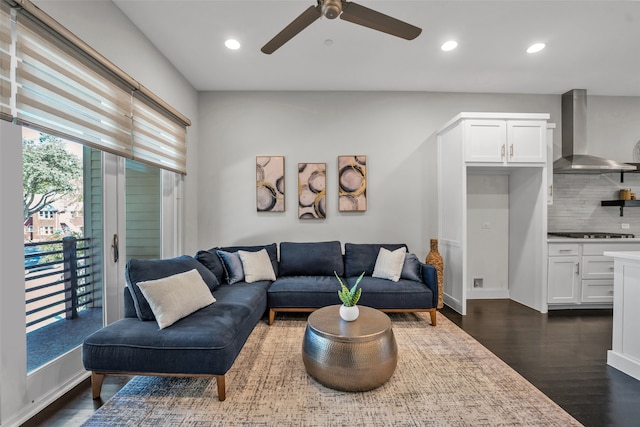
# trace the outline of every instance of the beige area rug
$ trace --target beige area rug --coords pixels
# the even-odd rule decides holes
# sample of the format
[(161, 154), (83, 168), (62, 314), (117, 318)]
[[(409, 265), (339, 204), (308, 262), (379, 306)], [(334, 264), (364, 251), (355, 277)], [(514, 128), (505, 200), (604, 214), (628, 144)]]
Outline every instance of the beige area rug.
[(398, 345), (398, 365), (393, 377), (384, 385), (372, 391), (353, 393), (336, 391), (322, 386), (306, 375), (300, 351), (307, 317), (299, 315), (279, 315), (272, 327), (261, 321), (256, 327), (226, 378), (227, 399), (223, 402), (218, 401), (215, 379), (135, 377), (86, 422), (85, 426), (301, 426), (548, 426), (581, 426), (577, 421), (497, 357), (438, 312), (438, 326), (432, 328), (427, 315), (409, 314), (392, 314), (393, 328)]

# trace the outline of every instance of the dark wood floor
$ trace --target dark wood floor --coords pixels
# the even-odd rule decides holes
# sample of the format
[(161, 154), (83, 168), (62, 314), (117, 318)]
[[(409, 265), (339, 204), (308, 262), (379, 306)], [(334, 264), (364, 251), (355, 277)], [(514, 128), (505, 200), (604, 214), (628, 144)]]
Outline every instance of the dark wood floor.
[[(441, 312), (503, 360), (587, 427), (616, 426), (640, 426), (640, 382), (606, 365), (606, 351), (611, 348), (612, 310), (568, 310), (543, 314), (509, 300), (469, 300), (467, 316), (462, 316), (445, 307)], [(128, 381), (127, 377), (106, 377), (101, 400), (92, 401), (89, 381), (85, 381), (54, 404), (27, 422), (23, 426), (61, 426), (70, 427), (79, 425)]]
[(640, 381), (606, 365), (606, 352), (611, 348), (612, 326), (612, 310), (573, 310), (551, 311), (546, 315), (509, 300), (474, 300), (468, 302), (467, 315), (462, 316), (445, 307), (441, 312), (499, 357), (583, 424), (588, 427), (615, 426), (640, 426)]

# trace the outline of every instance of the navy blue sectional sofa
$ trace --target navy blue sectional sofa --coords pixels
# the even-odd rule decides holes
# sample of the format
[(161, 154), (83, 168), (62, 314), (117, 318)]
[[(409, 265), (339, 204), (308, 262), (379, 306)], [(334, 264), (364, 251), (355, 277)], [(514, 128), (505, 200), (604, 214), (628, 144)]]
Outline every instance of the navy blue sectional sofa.
[[(439, 290), (435, 267), (420, 262), (414, 254), (406, 255), (401, 277), (397, 282), (371, 277), (381, 246), (391, 251), (405, 245), (399, 244), (345, 244), (343, 253), (340, 241), (303, 243), (281, 242), (279, 258), (276, 244), (261, 246), (233, 246), (199, 251), (195, 257), (185, 256), (162, 260), (129, 260), (125, 274), (128, 283), (124, 293), (124, 318), (97, 331), (84, 340), (82, 357), (85, 369), (92, 372), (92, 391), (94, 399), (99, 397), (104, 376), (109, 374), (165, 376), (207, 376), (216, 378), (219, 400), (225, 400), (225, 374), (230, 369), (252, 331), (268, 310), (268, 323), (273, 324), (276, 312), (309, 312), (328, 305), (339, 304), (337, 293), (340, 287), (334, 272), (351, 288), (362, 271), (366, 275), (359, 284), (363, 291), (359, 304), (390, 312), (430, 312), (432, 325), (436, 326), (436, 310)], [(216, 301), (160, 330), (153, 312), (137, 284), (143, 281), (158, 279), (193, 269), (197, 269)], [(230, 277), (233, 273), (218, 252), (234, 253), (240, 251), (255, 252), (266, 249), (276, 280), (260, 280), (250, 283)]]

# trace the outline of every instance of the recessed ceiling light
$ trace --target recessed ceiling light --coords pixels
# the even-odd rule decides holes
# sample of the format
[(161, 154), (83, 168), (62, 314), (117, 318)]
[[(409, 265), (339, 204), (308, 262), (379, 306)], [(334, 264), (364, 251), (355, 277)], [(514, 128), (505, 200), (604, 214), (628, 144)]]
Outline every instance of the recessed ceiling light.
[(536, 43), (532, 45), (527, 49), (527, 53), (534, 53), (538, 52), (542, 50), (546, 47), (545, 43)]
[(441, 46), (441, 50), (444, 51), (450, 51), (454, 49), (458, 46), (458, 43), (455, 41), (451, 40), (446, 42)]
[(235, 50), (236, 50), (240, 48), (240, 42), (234, 39), (229, 39), (225, 41), (225, 46), (230, 49)]

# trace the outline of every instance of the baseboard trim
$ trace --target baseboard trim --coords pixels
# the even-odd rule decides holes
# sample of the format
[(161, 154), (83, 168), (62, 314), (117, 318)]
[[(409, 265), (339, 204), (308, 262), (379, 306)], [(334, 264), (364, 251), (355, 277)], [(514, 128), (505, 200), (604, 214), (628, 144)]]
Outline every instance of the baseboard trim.
[(31, 406), (25, 407), (14, 416), (1, 425), (4, 427), (17, 427), (23, 424), (70, 391), (91, 376), (88, 371), (82, 371), (74, 376), (51, 392), (42, 396), (38, 401)]

